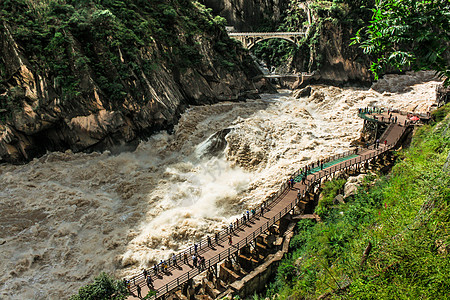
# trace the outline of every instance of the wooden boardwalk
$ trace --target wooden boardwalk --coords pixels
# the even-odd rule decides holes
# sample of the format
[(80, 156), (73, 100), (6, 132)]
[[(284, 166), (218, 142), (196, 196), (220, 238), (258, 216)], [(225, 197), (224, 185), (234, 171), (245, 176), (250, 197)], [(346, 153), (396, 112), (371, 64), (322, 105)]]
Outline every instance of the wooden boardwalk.
[[(306, 192), (323, 178), (328, 177), (335, 173), (360, 165), (395, 147), (407, 128), (398, 124), (404, 124), (406, 117), (399, 114), (393, 114), (398, 117), (397, 123), (390, 123), (382, 138), (379, 147), (372, 145), (368, 148), (362, 149), (357, 153), (353, 151), (334, 157), (331, 161), (340, 161), (334, 164), (327, 163), (323, 169), (318, 168), (312, 169), (312, 173), (307, 176), (305, 183), (297, 182), (291, 190), (285, 183), (276, 194), (256, 209), (255, 215), (251, 216), (250, 220), (244, 223), (242, 219), (239, 219), (239, 226), (232, 233), (232, 245), (228, 243), (229, 235), (226, 230), (219, 233), (219, 244), (215, 243), (214, 238), (210, 247), (205, 239), (198, 245), (198, 255), (204, 257), (206, 269), (229, 257), (234, 253), (251, 242), (258, 236), (291, 211), (298, 202), (297, 195), (300, 190), (300, 202), (304, 197)], [(177, 255), (177, 265), (173, 265), (172, 260), (167, 272), (155, 274), (152, 269), (148, 270), (153, 282), (152, 290), (156, 291), (156, 297), (160, 297), (172, 291), (205, 270), (192, 266), (192, 256), (195, 252), (193, 246)], [(130, 290), (134, 295), (127, 299), (137, 299), (136, 285), (140, 285), (142, 296), (146, 296), (149, 290), (142, 273), (130, 279), (129, 284)], [(183, 252), (188, 254), (188, 262), (183, 264)], [(297, 176), (302, 172), (298, 170), (293, 176)]]

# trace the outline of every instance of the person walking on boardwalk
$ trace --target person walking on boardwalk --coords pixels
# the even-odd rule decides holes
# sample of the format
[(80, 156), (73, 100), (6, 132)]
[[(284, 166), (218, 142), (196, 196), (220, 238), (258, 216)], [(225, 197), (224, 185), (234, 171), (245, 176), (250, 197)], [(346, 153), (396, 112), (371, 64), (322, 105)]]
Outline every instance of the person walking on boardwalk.
[(178, 266), (177, 263), (177, 259), (175, 254), (173, 254), (172, 257), (172, 261), (174, 266)]
[(194, 243), (194, 253), (197, 254), (198, 252), (198, 244), (196, 243)]
[(149, 289), (150, 290), (151, 290), (153, 285), (153, 281), (150, 275), (149, 274), (146, 278), (146, 283)]
[(154, 275), (157, 275), (158, 273), (158, 268), (157, 264), (154, 264), (153, 271), (154, 269)]
[(218, 232), (215, 232), (215, 243), (218, 244), (219, 244), (219, 236)]
[(232, 237), (230, 234), (228, 237), (229, 245), (232, 245)]
[(192, 256), (193, 266), (193, 267), (197, 267), (197, 257), (198, 256), (194, 255)]
[(380, 141), (378, 138), (376, 141), (376, 149), (380, 148), (379, 147)]
[(205, 257), (201, 257), (201, 265), (202, 269), (206, 269), (206, 261)]
[(384, 143), (385, 146), (387, 146), (387, 140), (385, 140)]
[(148, 274), (147, 270), (144, 268), (143, 271), (144, 278), (146, 278)]
[(289, 181), (290, 181), (290, 188), (293, 189), (294, 185), (294, 179), (292, 176)]
[(303, 174), (302, 179), (302, 184), (305, 184), (306, 178), (306, 174)]
[(297, 193), (297, 200), (300, 200), (301, 196), (300, 188)]
[(183, 262), (186, 264), (188, 264), (188, 256), (186, 252), (183, 254)]
[(233, 225), (234, 224), (230, 223), (229, 227), (230, 235), (233, 231)]
[(139, 298), (142, 299), (141, 291), (141, 287), (138, 285), (136, 285), (136, 287), (137, 293)]
[(261, 216), (263, 216), (264, 212), (264, 207), (265, 206), (261, 205)]
[(207, 243), (209, 247), (212, 247), (211, 237), (209, 236), (207, 236)]
[(247, 215), (247, 221), (251, 220), (250, 219), (250, 213), (247, 209), (246, 213)]

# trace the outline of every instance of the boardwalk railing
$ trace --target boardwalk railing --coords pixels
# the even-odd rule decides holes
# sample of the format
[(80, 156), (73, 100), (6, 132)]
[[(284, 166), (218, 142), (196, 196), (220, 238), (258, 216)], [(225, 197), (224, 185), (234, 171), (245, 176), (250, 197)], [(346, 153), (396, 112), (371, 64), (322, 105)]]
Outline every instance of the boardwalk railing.
[[(307, 178), (305, 188), (301, 191), (302, 199), (305, 195), (306, 191), (310, 189), (312, 185), (325, 177), (353, 166), (370, 161), (379, 155), (392, 149), (395, 147), (407, 128), (402, 126), (402, 130), (394, 137), (390, 136), (389, 139), (391, 140), (389, 145), (382, 146), (378, 149), (374, 149), (367, 154), (363, 154), (332, 166), (328, 167), (324, 170), (318, 170), (311, 173)], [(300, 199), (295, 199), (287, 205), (278, 213), (261, 226), (255, 229), (250, 235), (233, 245), (233, 247), (219, 253), (205, 262), (205, 267), (208, 268), (229, 257), (243, 247), (247, 245), (292, 210)], [(192, 268), (192, 269), (157, 289), (155, 297), (160, 297), (168, 293), (205, 270), (198, 268)], [(246, 222), (240, 222), (238, 228), (234, 227), (233, 230), (238, 230), (240, 226), (244, 225), (258, 217), (261, 213), (261, 206), (266, 211), (278, 203), (288, 191), (288, 185), (285, 181), (278, 191), (273, 194), (261, 205), (256, 209), (256, 213)], [(132, 284), (129, 289), (133, 292), (136, 290), (135, 285), (145, 285), (145, 276), (141, 273), (129, 279)], [(177, 265), (183, 264), (183, 258), (185, 253), (191, 255), (195, 253), (195, 248), (192, 246), (182, 252), (176, 254)], [(334, 155), (327, 160), (328, 162), (343, 158), (355, 154), (354, 150)], [(225, 242), (229, 232), (227, 228), (218, 233), (220, 242)], [(198, 254), (203, 249), (208, 248), (208, 243), (207, 239), (203, 239), (198, 244)], [(175, 268), (170, 258), (166, 261), (170, 267)], [(303, 168), (296, 171), (293, 175), (296, 176), (303, 172)], [(397, 126), (392, 123), (391, 126)]]

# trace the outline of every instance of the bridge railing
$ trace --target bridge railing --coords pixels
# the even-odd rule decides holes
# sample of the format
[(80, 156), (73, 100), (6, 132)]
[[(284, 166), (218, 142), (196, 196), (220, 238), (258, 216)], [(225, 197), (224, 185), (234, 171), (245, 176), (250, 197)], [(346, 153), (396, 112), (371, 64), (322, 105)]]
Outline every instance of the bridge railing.
[(233, 37), (238, 36), (238, 37), (243, 36), (278, 36), (301, 35), (305, 35), (306, 31), (298, 31), (296, 32), (229, 32), (228, 35)]
[[(350, 159), (344, 162), (344, 164), (339, 164), (332, 166), (327, 170), (320, 170), (312, 173), (307, 180), (307, 187), (300, 193), (304, 196), (306, 191), (318, 180), (337, 172), (360, 163), (368, 161), (376, 157), (380, 154), (390, 150), (395, 147), (405, 130), (403, 129), (394, 139), (390, 144), (377, 149), (373, 152)], [(156, 297), (162, 296), (188, 280), (202, 272), (197, 268), (195, 268), (168, 283), (156, 291)], [(250, 220), (254, 220), (261, 212), (262, 206), (266, 210), (281, 200), (280, 196), (288, 191), (288, 184), (286, 180), (277, 191), (270, 196), (259, 206), (255, 209), (255, 213)], [(204, 263), (209, 267), (219, 262), (237, 251), (249, 242), (247, 238), (235, 244), (236, 249), (223, 251)], [(257, 228), (252, 234), (252, 240), (258, 236), (280, 219), (295, 206), (297, 199), (284, 208), (284, 213), (280, 212), (277, 218), (274, 217), (261, 227)], [(130, 287), (130, 291), (134, 292), (136, 289), (135, 285), (146, 285), (143, 273), (140, 273), (130, 279), (130, 283), (134, 283)], [(191, 255), (195, 253), (195, 247), (194, 245), (176, 255), (177, 265), (183, 264), (183, 259), (185, 252), (190, 260)], [(351, 150), (331, 156), (325, 160), (328, 162), (334, 161), (355, 154), (355, 150)], [(225, 242), (229, 234), (228, 227), (218, 233), (219, 242)], [(207, 239), (202, 239), (198, 244), (198, 253), (209, 246)], [(173, 263), (170, 257), (166, 262), (172, 269), (176, 267)], [(303, 172), (304, 167), (294, 172), (294, 176), (297, 176)], [(237, 223), (241, 226), (245, 224), (243, 222)], [(233, 224), (233, 230), (237, 230), (239, 226), (236, 229)]]

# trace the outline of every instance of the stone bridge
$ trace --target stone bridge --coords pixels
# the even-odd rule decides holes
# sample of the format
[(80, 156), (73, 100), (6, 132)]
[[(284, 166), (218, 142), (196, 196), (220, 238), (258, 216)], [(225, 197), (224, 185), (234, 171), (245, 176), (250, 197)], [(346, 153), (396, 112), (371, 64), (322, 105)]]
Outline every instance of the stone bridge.
[(245, 48), (250, 49), (258, 43), (265, 40), (274, 38), (278, 39), (282, 39), (292, 42), (290, 43), (298, 44), (302, 37), (305, 37), (307, 33), (307, 29), (303, 31), (295, 32), (228, 32), (229, 36), (241, 42)]

